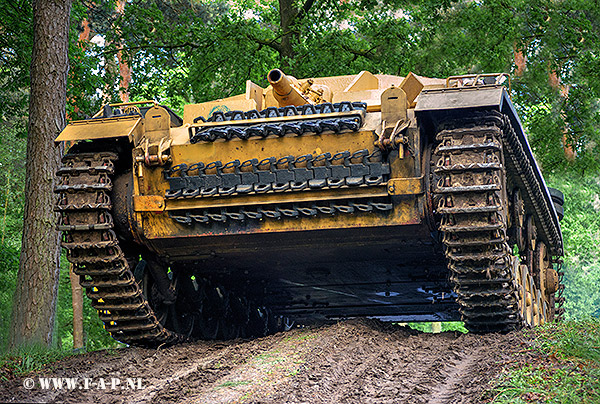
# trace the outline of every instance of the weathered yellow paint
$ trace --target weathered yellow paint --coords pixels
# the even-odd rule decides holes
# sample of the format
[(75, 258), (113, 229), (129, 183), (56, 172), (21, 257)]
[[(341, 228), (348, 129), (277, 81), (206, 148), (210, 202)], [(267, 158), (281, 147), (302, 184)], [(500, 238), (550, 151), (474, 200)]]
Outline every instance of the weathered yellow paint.
[(356, 102), (363, 102), (367, 104), (367, 111), (369, 112), (376, 111), (380, 110), (380, 96), (382, 91), (378, 89), (373, 90), (367, 90), (347, 92), (334, 93), (333, 98), (334, 103), (345, 101)]
[(171, 122), (169, 113), (166, 109), (159, 106), (154, 106), (147, 111), (145, 115), (145, 128), (144, 137), (153, 143), (162, 139), (166, 139), (169, 135)]
[(344, 92), (361, 91), (366, 90), (370, 90), (379, 89), (379, 82), (378, 78), (371, 73), (367, 71), (361, 71), (355, 78), (344, 90)]
[(416, 104), (415, 99), (420, 93), (424, 87), (423, 83), (419, 80), (420, 79), (411, 72), (403, 80), (400, 86), (406, 94), (407, 100), (410, 108), (414, 108)]
[(352, 132), (337, 134), (309, 135), (242, 140), (234, 139), (227, 141), (201, 142), (196, 144), (171, 146), (171, 154), (174, 164), (185, 163), (189, 165), (198, 162), (208, 163), (212, 161), (219, 160), (225, 163), (232, 160), (238, 159), (242, 161), (253, 158), (262, 159), (270, 157), (283, 157), (289, 155), (299, 156), (310, 153), (314, 155), (329, 152), (333, 154), (339, 152), (347, 150), (351, 152), (363, 149), (374, 150), (375, 133), (368, 131), (362, 132)]
[(250, 80), (246, 80), (246, 89), (245, 98), (248, 100), (254, 100), (256, 103), (256, 109), (260, 110), (264, 108), (263, 107), (264, 89)]
[(407, 97), (405, 92), (399, 87), (390, 87), (381, 94), (381, 113), (382, 125), (385, 121), (384, 129), (394, 129), (399, 121), (406, 122), (407, 120)]
[(387, 186), (388, 193), (395, 196), (402, 195), (415, 195), (424, 193), (423, 181), (423, 177), (403, 178), (393, 178), (388, 181)]
[(312, 201), (322, 201), (336, 199), (350, 199), (370, 197), (377, 197), (388, 196), (386, 189), (386, 184), (379, 185), (381, 186), (311, 190), (279, 192), (272, 192), (258, 194), (244, 195), (220, 196), (213, 196), (197, 198), (166, 200), (166, 210), (171, 211), (201, 208), (243, 206), (251, 206), (268, 204), (289, 203), (296, 203)]
[(165, 210), (165, 201), (163, 197), (158, 195), (133, 195), (133, 207), (135, 211), (142, 212), (160, 212)]
[[(190, 165), (199, 162), (209, 163), (218, 159), (224, 163), (237, 159), (241, 161), (254, 158), (260, 160), (270, 157), (280, 158), (289, 155), (299, 156), (309, 154), (317, 155), (326, 152), (335, 153), (347, 150), (351, 152), (363, 149), (373, 151), (376, 134), (370, 131), (334, 134), (293, 137), (276, 137), (264, 139), (254, 139), (244, 140), (234, 139), (227, 141), (203, 142), (195, 144), (172, 145), (171, 150), (172, 166), (184, 163)], [(136, 195), (157, 195), (164, 196), (165, 192), (169, 187), (163, 176), (163, 167), (147, 167), (140, 164), (143, 179), (136, 188)], [(394, 151), (390, 159), (391, 178), (399, 178), (414, 177), (414, 160), (393, 157)], [(168, 200), (167, 209), (182, 206), (189, 203), (184, 200)], [(248, 195), (248, 197), (256, 196), (258, 200), (269, 194)], [(338, 189), (335, 195), (344, 193), (343, 189)], [(276, 198), (286, 193), (276, 193)], [(222, 197), (228, 200), (232, 197)], [(388, 192), (383, 188), (382, 192)]]
[[(140, 164), (134, 190), (134, 215), (141, 224), (138, 228), (142, 237), (151, 240), (185, 237), (209, 237), (214, 235), (316, 231), (330, 229), (388, 227), (421, 223), (423, 212), (423, 178), (416, 172), (414, 156), (400, 156), (397, 150), (391, 150), (389, 157), (391, 174), (389, 182), (373, 187), (345, 187), (332, 189), (293, 191), (238, 195), (201, 197), (185, 199), (164, 199), (165, 191), (170, 187), (163, 174), (164, 167), (150, 167)], [(381, 130), (381, 114), (362, 113), (365, 124), (362, 131), (338, 134), (291, 136), (259, 139), (189, 143), (188, 128), (218, 126), (224, 123), (193, 123), (193, 119), (199, 116), (207, 117), (215, 109), (248, 111), (252, 109), (277, 105), (276, 100), (270, 95), (271, 87), (264, 89), (249, 81), (245, 94), (201, 104), (185, 106), (183, 128), (170, 128), (172, 142), (170, 149), (171, 166), (181, 164), (208, 163), (219, 160), (224, 164), (233, 160), (263, 159), (271, 157), (279, 158), (290, 155), (299, 156), (306, 154), (316, 155), (327, 152), (333, 154), (344, 151), (375, 150), (376, 132)], [(182, 225), (170, 218), (169, 214), (181, 215), (197, 209), (213, 209), (262, 206), (266, 209), (281, 204), (335, 201), (354, 200), (358, 203), (375, 198), (382, 198), (393, 202), (393, 210), (388, 212), (357, 212), (353, 214), (320, 215), (308, 217), (236, 221), (232, 220), (225, 224), (204, 224)], [(397, 87), (387, 95), (397, 97), (388, 104), (394, 111), (384, 110), (386, 117), (409, 121), (406, 111), (407, 104), (415, 99), (420, 80), (410, 75), (406, 78), (387, 76), (375, 76), (363, 71), (360, 75), (315, 79), (315, 83), (330, 86), (334, 94), (334, 101), (367, 101), (367, 112), (382, 111), (381, 95), (393, 83)], [(357, 115), (353, 112), (242, 121), (246, 125), (275, 121), (311, 119)], [(399, 117), (395, 102), (402, 105)], [(243, 124), (232, 120), (227, 125)]]
[[(184, 163), (189, 165), (200, 161), (206, 163), (219, 159), (224, 163), (234, 159), (246, 160), (252, 158), (262, 159), (273, 156), (278, 158), (288, 155), (297, 156), (310, 153), (314, 155), (326, 152), (334, 153), (346, 150), (353, 151), (363, 149), (374, 150), (373, 144), (376, 136), (371, 130), (353, 133), (260, 139), (254, 140), (235, 140), (172, 146), (171, 153), (174, 165)], [(207, 197), (188, 199), (165, 200), (166, 211), (162, 213), (137, 212), (143, 221), (143, 237), (150, 240), (163, 238), (186, 237), (201, 237), (215, 234), (211, 227), (199, 224), (190, 226), (182, 225), (169, 218), (167, 212), (187, 211), (192, 209), (266, 205), (284, 203), (298, 203), (312, 201), (321, 201), (383, 197), (389, 196), (387, 184), (373, 187), (359, 187), (257, 194)], [(393, 226), (422, 223), (418, 200), (420, 196), (408, 195), (394, 198), (394, 209), (387, 213), (370, 213), (358, 212), (354, 214), (321, 215), (309, 218), (283, 218), (279, 220), (246, 221), (243, 227), (233, 222), (218, 234), (240, 234), (318, 230), (359, 227)], [(144, 167), (144, 191), (146, 195), (163, 195), (168, 187), (162, 173), (163, 168), (148, 168)], [(390, 163), (393, 178), (414, 177), (414, 160), (394, 157), (392, 152)]]
[(144, 221), (144, 237), (150, 240), (155, 239), (182, 237), (198, 237), (233, 234), (268, 233), (306, 231), (332, 229), (377, 227), (383, 227), (422, 223), (418, 210), (416, 197), (408, 197), (396, 202), (392, 211), (387, 214), (375, 213), (341, 214), (330, 216), (326, 215), (307, 218), (302, 217), (294, 218), (283, 218), (279, 220), (266, 219), (261, 221), (248, 220), (246, 226), (240, 228), (234, 224), (217, 233), (208, 225), (196, 224), (189, 226), (180, 224), (169, 218), (166, 212), (161, 214), (151, 213), (142, 213)]
[(76, 121), (69, 123), (65, 129), (60, 133), (54, 142), (94, 139), (122, 137), (127, 137), (131, 141), (134, 135), (143, 132), (143, 127), (142, 118), (138, 116), (130, 116), (126, 117), (120, 117), (100, 119), (101, 118)]
[[(374, 75), (366, 70), (356, 75), (311, 78), (315, 87), (325, 86), (332, 92), (332, 102), (351, 101), (359, 101), (367, 103), (367, 112), (373, 112), (380, 111), (380, 105), (381, 93), (393, 84), (403, 89), (406, 93), (411, 109), (415, 104), (414, 100), (423, 88), (433, 88), (444, 87), (445, 80), (419, 77), (411, 73), (406, 76)], [(263, 109), (269, 107), (278, 107), (279, 103), (273, 95), (273, 86), (263, 88), (252, 82), (247, 80), (245, 93), (226, 98), (199, 104), (184, 105), (184, 115), (183, 120), (185, 124), (192, 124), (194, 119), (200, 116), (207, 118), (215, 110), (229, 111), (234, 110), (248, 111), (254, 109)], [(299, 82), (305, 82), (308, 78), (303, 78)]]

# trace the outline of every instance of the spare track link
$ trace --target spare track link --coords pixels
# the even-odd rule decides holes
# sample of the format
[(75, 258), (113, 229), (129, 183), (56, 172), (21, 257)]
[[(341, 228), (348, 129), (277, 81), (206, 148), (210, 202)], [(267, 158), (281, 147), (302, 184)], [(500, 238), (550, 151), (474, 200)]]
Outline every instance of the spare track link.
[(436, 211), (441, 217), (440, 230), (451, 275), (450, 279), (453, 284), (462, 317), (467, 328), (474, 332), (506, 332), (521, 325), (514, 273), (516, 260), (510, 250), (507, 234), (507, 206), (506, 173), (503, 153), (501, 128), (482, 121), (480, 125), (460, 127), (456, 125), (451, 129), (443, 129), (436, 135), (437, 146), (434, 151), (433, 172), (437, 180), (432, 184)]
[(60, 213), (58, 229), (63, 232), (62, 245), (67, 251), (67, 259), (73, 264), (75, 273), (79, 276), (88, 296), (112, 337), (124, 343), (147, 346), (184, 342), (186, 338), (164, 328), (157, 319), (136, 280), (120, 246), (113, 228), (110, 194), (114, 172), (114, 163), (118, 157), (115, 153), (105, 152), (95, 153), (74, 153), (65, 155), (57, 173), (61, 179), (54, 191), (59, 194), (56, 210)]
[[(366, 103), (358, 102), (341, 102), (339, 103), (308, 104), (301, 106), (269, 107), (263, 110), (237, 111), (216, 111), (207, 119), (201, 116), (194, 119), (194, 124), (217, 124), (216, 126), (206, 127), (189, 127), (189, 134), (191, 144), (202, 142), (213, 142), (218, 139), (228, 140), (237, 139), (246, 140), (253, 137), (262, 138), (291, 135), (300, 136), (308, 134), (355, 132), (362, 126), (363, 115), (367, 107)], [(286, 117), (301, 117), (304, 119), (287, 121)], [(310, 118), (314, 115), (314, 119)]]
[(278, 158), (273, 156), (262, 160), (250, 159), (243, 162), (235, 159), (224, 164), (220, 161), (214, 161), (207, 164), (200, 162), (190, 165), (182, 164), (163, 170), (163, 175), (169, 183), (170, 189), (165, 192), (165, 198), (173, 199), (250, 194), (259, 194), (269, 192), (301, 191), (307, 189), (324, 189), (345, 187), (374, 186), (382, 184), (390, 173), (389, 165), (384, 159), (379, 148), (372, 152), (364, 149), (353, 152), (347, 151), (335, 153), (326, 152), (315, 156), (308, 154), (296, 157), (291, 155)]

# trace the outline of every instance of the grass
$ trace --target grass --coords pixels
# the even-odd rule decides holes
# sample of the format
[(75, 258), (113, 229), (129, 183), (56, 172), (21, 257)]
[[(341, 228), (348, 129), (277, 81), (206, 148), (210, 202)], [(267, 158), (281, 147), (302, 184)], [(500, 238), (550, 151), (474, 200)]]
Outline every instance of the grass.
[(540, 403), (572, 404), (589, 403), (600, 403), (600, 320), (593, 318), (582, 320), (572, 320), (545, 325), (529, 332), (528, 336), (532, 342), (532, 349), (525, 354), (529, 356), (509, 365), (492, 390), (486, 393), (487, 402), (499, 404)]
[(75, 354), (71, 351), (54, 349), (48, 349), (47, 347), (35, 346), (31, 346), (6, 353), (0, 356), (0, 380), (6, 380), (12, 377), (18, 377), (36, 371), (42, 370), (50, 364), (64, 358)]
[[(457, 331), (462, 333), (466, 333), (469, 331), (465, 327), (463, 322), (457, 321), (453, 322), (441, 322), (441, 332), (452, 331)], [(431, 333), (433, 332), (433, 322), (416, 322), (414, 323), (405, 323), (411, 328), (422, 332)]]
[(241, 380), (243, 381), (228, 381), (223, 383), (216, 387), (216, 389), (224, 388), (229, 387), (234, 387), (244, 385), (248, 385), (252, 383), (251, 381), (245, 381)]

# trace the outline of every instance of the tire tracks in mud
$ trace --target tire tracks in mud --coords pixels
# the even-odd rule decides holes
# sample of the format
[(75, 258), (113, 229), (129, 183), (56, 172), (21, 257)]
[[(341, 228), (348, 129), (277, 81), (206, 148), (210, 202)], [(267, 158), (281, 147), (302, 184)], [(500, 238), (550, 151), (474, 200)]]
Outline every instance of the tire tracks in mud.
[(0, 400), (34, 402), (79, 403), (309, 403), (392, 403), (431, 404), (479, 403), (483, 393), (502, 367), (501, 363), (522, 347), (522, 333), (478, 335), (453, 333), (427, 334), (376, 320), (355, 319), (318, 327), (296, 328), (290, 331), (259, 339), (218, 342), (199, 342), (156, 350), (133, 348), (118, 350), (116, 354), (96, 353), (69, 358), (54, 365), (54, 369), (32, 377), (45, 377), (142, 378), (143, 390), (89, 390), (59, 391), (25, 390), (17, 379), (12, 385), (0, 386)]

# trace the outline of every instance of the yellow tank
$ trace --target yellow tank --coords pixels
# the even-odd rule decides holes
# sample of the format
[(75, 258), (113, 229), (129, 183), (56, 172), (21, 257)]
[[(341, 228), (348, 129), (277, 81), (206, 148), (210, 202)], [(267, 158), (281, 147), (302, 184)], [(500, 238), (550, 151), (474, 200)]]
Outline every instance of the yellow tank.
[(199, 338), (209, 339), (264, 335), (299, 323), (362, 316), (398, 321), (463, 321), (471, 332), (500, 332), (550, 321), (561, 311), (556, 308), (559, 274), (554, 267), (563, 252), (557, 209), (562, 212), (562, 200), (546, 187), (509, 96), (509, 79), (504, 73), (432, 79), (410, 74), (404, 77), (363, 73), (355, 75), (297, 80), (276, 69), (267, 74), (267, 89), (248, 81), (245, 94), (184, 107), (183, 118), (155, 102), (110, 104), (89, 120), (71, 122), (56, 140), (73, 144), (64, 158), (57, 184), (59, 223), (68, 257), (108, 331), (119, 341), (147, 346)]

